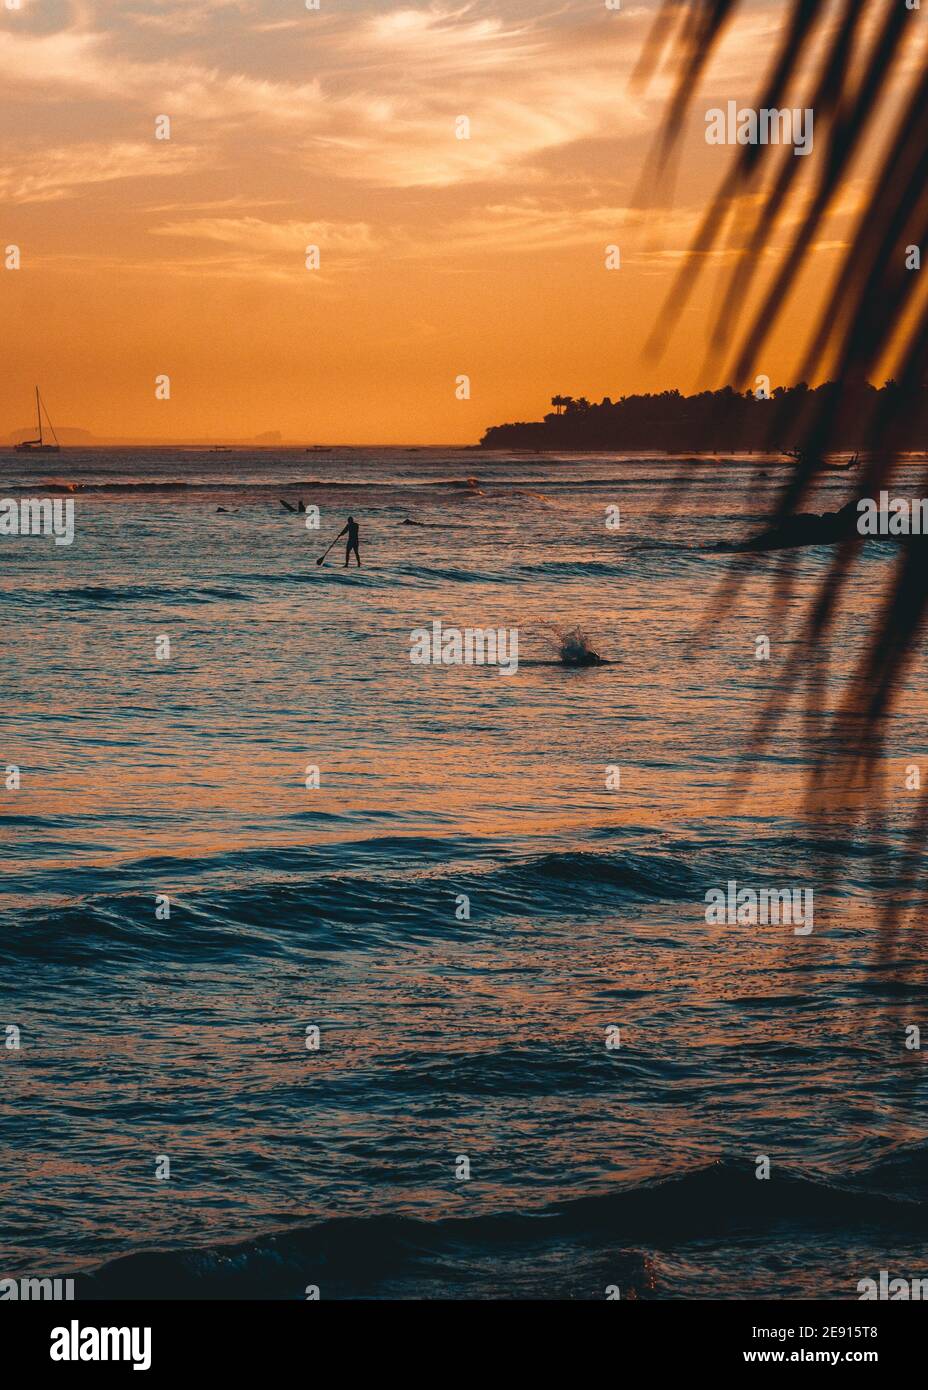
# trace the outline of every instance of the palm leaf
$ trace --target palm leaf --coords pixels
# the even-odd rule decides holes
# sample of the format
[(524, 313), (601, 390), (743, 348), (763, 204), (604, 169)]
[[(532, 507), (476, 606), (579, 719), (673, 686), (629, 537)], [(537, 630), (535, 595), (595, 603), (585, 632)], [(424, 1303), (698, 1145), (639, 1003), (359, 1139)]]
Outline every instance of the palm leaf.
[[(928, 374), (928, 305), (918, 301), (920, 277), (905, 268), (905, 247), (924, 244), (928, 230), (928, 73), (905, 62), (919, 14), (895, 0), (864, 7), (859, 0), (792, 0), (758, 105), (767, 108), (812, 106), (816, 143), (811, 157), (797, 160), (789, 146), (740, 145), (699, 227), (650, 338), (650, 348), (661, 349), (717, 247), (725, 247), (733, 260), (710, 331), (710, 365), (732, 344), (726, 378), (743, 390), (767, 341), (780, 323), (828, 215), (863, 151), (879, 145), (878, 171), (818, 320), (811, 325), (801, 377), (808, 380), (831, 378), (835, 389), (814, 395), (814, 405), (795, 420), (800, 461), (778, 497), (769, 523), (782, 524), (797, 511), (823, 472), (826, 455), (836, 447), (838, 423), (854, 392), (886, 362), (899, 387), (870, 418), (859, 446), (868, 460), (857, 483), (857, 496), (874, 496), (889, 485), (899, 464), (899, 447)], [(792, 699), (803, 693), (806, 736), (814, 748), (807, 806), (821, 814), (827, 771), (838, 765), (871, 798), (880, 772), (885, 732), (928, 615), (928, 553), (912, 541), (900, 550), (882, 596), (874, 603), (863, 654), (847, 676), (842, 696), (828, 717), (824, 739), (817, 708), (825, 675), (792, 666), (783, 685), (772, 692), (756, 722), (747, 761), (769, 742)], [(643, 82), (667, 59), (677, 78), (652, 157), (653, 172), (663, 171), (684, 130), (697, 84), (744, 0), (664, 0), (635, 74)], [(814, 595), (801, 613), (799, 652), (811, 644), (825, 654), (834, 635), (837, 609), (859, 562), (862, 540), (855, 535), (838, 545)], [(790, 556), (783, 552), (775, 562), (772, 615), (783, 621), (794, 597)], [(796, 226), (768, 286), (757, 284), (766, 253), (787, 213)], [(920, 861), (928, 830), (928, 792), (924, 793), (912, 818), (906, 849), (910, 866)], [(743, 557), (734, 564), (716, 601), (714, 621), (734, 603), (748, 565)], [(895, 939), (898, 903), (894, 899), (883, 925), (884, 948)], [(884, 121), (881, 108), (903, 94), (894, 124)], [(757, 302), (740, 334), (745, 302)], [(799, 97), (802, 80), (810, 83), (809, 95)]]

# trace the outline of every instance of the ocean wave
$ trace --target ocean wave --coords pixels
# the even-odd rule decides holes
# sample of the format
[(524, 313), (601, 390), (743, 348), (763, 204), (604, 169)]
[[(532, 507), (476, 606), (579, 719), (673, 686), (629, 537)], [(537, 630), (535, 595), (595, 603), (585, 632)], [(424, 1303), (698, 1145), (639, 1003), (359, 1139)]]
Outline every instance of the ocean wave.
[(517, 574), (523, 576), (554, 577), (616, 577), (619, 572), (619, 558), (617, 553), (615, 561), (582, 560), (566, 561), (548, 561), (533, 565), (520, 565)]
[[(437, 477), (421, 476), (402, 478), (375, 477), (350, 479), (292, 478), (249, 480), (245, 478), (213, 479), (119, 480), (86, 482), (57, 480), (5, 485), (4, 491), (9, 495), (26, 494), (33, 495), (38, 488), (45, 493), (94, 494), (128, 493), (138, 495), (176, 491), (192, 491), (213, 494), (266, 494), (275, 498), (281, 493), (288, 496), (312, 489), (328, 491), (438, 489), (474, 492), (485, 481), (472, 478)], [(523, 487), (532, 480), (508, 479), (488, 479), (489, 485)]]
[(498, 882), (515, 893), (532, 889), (533, 885), (543, 885), (549, 893), (563, 893), (570, 897), (585, 889), (605, 887), (621, 889), (626, 898), (673, 899), (690, 897), (697, 892), (702, 881), (689, 866), (675, 857), (631, 852), (604, 854), (588, 851), (564, 851), (545, 854), (499, 870), (496, 876)]
[(208, 604), (218, 600), (247, 601), (250, 596), (240, 590), (228, 587), (140, 584), (88, 585), (64, 588), (45, 587), (34, 589), (0, 589), (0, 602), (16, 603), (44, 607), (55, 604), (67, 607), (101, 607), (118, 606), (125, 603)]
[[(534, 1285), (538, 1296), (559, 1296), (551, 1286), (552, 1254), (564, 1285), (587, 1284), (587, 1297), (604, 1297), (603, 1283), (621, 1278), (625, 1297), (660, 1296), (658, 1252), (685, 1249), (708, 1241), (746, 1248), (752, 1239), (789, 1244), (793, 1236), (860, 1240), (863, 1231), (871, 1243), (919, 1243), (928, 1232), (928, 1204), (877, 1190), (865, 1173), (849, 1185), (791, 1170), (759, 1183), (752, 1164), (720, 1160), (708, 1166), (519, 1213), (501, 1212), (429, 1220), (400, 1214), (326, 1217), (236, 1243), (126, 1254), (75, 1276), (77, 1297), (84, 1299), (305, 1298), (307, 1286), (316, 1286), (323, 1297), (465, 1295), (468, 1282), (477, 1296), (488, 1296), (486, 1262), (499, 1280), (515, 1268), (524, 1293)], [(847, 1282), (850, 1297), (857, 1274)]]
[(397, 566), (395, 573), (402, 577), (415, 580), (439, 583), (455, 582), (462, 583), (480, 582), (495, 583), (503, 582), (508, 576), (506, 572), (502, 572), (454, 567), (440, 567), (406, 563)]
[[(434, 837), (381, 836), (309, 850), (297, 847), (235, 852), (197, 861), (161, 856), (123, 865), (110, 886), (51, 908), (33, 907), (17, 913), (0, 934), (0, 962), (27, 958), (61, 964), (94, 961), (110, 966), (134, 959), (143, 964), (154, 953), (175, 960), (288, 953), (326, 953), (424, 940), (469, 938), (501, 918), (519, 918), (525, 914), (608, 913), (641, 900), (699, 899), (703, 879), (675, 857), (629, 853), (554, 852), (513, 860), (482, 861), (493, 854), (489, 845)], [(165, 923), (154, 919), (152, 884), (172, 885), (172, 918)], [(473, 921), (458, 922), (452, 909), (456, 894), (464, 892), (481, 905)], [(389, 870), (371, 874), (370, 862), (381, 858)], [(34, 895), (43, 886), (32, 873), (29, 886)], [(46, 886), (52, 892), (56, 878), (50, 872)]]

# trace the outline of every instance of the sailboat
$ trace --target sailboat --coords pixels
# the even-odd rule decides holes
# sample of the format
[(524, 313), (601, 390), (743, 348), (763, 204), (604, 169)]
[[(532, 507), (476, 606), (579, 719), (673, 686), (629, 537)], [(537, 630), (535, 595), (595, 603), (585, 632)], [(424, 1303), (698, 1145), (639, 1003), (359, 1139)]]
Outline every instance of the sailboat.
[[(46, 453), (59, 452), (60, 448), (55, 431), (47, 411), (42, 404), (38, 386), (35, 389), (38, 434), (38, 438), (17, 443), (13, 448), (18, 452), (35, 452)], [(43, 429), (43, 411), (55, 443), (45, 442)]]

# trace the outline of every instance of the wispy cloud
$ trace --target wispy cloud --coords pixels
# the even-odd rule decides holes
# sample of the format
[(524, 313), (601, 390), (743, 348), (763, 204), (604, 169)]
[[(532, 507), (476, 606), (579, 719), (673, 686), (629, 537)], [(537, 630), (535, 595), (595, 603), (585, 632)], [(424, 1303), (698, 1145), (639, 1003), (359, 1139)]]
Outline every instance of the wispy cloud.
[[(152, 33), (150, 15), (133, 10), (109, 31), (92, 27), (93, 14), (78, 8), (68, 26), (55, 32), (4, 31), (0, 36), (0, 78), (11, 92), (41, 90), (46, 100), (110, 104), (146, 123), (159, 113), (176, 120), (178, 140), (193, 130), (201, 142), (291, 140), (306, 171), (380, 186), (437, 187), (507, 179), (547, 152), (581, 140), (647, 130), (649, 112), (626, 96), (622, 81), (634, 56), (634, 17), (621, 27), (597, 22), (598, 47), (589, 45), (589, 23), (546, 27), (543, 15), (508, 22), (477, 4), (349, 12), (323, 22), (307, 12), (299, 25), (270, 23), (265, 12), (219, 6), (211, 17), (205, 8), (170, 7)], [(252, 35), (254, 53), (229, 48), (222, 27), (233, 13), (240, 32)], [(212, 23), (218, 38), (204, 63), (202, 43), (185, 45), (195, 17), (198, 29)], [(455, 139), (455, 118), (463, 114), (471, 120), (471, 139)], [(145, 30), (142, 44), (134, 26)]]
[[(327, 280), (333, 265), (343, 270), (360, 259), (368, 261), (377, 247), (377, 239), (370, 225), (362, 222), (350, 223), (270, 221), (253, 216), (239, 217), (203, 217), (165, 223), (151, 229), (156, 235), (186, 241), (207, 241), (230, 249), (232, 254), (215, 257), (213, 265), (223, 273), (248, 269), (254, 277), (292, 278), (304, 272), (307, 247), (317, 247), (320, 254), (320, 269), (313, 278)], [(185, 257), (180, 257), (180, 265), (186, 264)], [(202, 257), (197, 263), (203, 268)]]
[(187, 172), (201, 165), (202, 155), (197, 148), (156, 146), (152, 143), (124, 142), (110, 145), (84, 144), (31, 152), (28, 161), (14, 165), (0, 166), (0, 197), (15, 203), (29, 203), (55, 201), (69, 197), (90, 186), (128, 179), (169, 177)]

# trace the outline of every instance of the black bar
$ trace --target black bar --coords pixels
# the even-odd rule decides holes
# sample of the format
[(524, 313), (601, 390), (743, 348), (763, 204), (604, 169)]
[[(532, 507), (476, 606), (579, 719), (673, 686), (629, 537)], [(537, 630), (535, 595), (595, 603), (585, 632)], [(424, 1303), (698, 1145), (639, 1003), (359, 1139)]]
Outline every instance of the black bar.
[[(93, 1347), (92, 1328), (150, 1329), (150, 1377), (194, 1369), (234, 1377), (261, 1376), (263, 1383), (304, 1368), (306, 1381), (325, 1375), (350, 1376), (370, 1356), (377, 1374), (403, 1374), (416, 1362), (431, 1380), (453, 1373), (455, 1381), (472, 1365), (481, 1377), (500, 1372), (502, 1361), (521, 1363), (520, 1378), (531, 1377), (533, 1361), (549, 1379), (556, 1359), (567, 1358), (576, 1375), (606, 1356), (618, 1377), (679, 1371), (696, 1375), (722, 1369), (750, 1375), (756, 1368), (820, 1367), (839, 1372), (860, 1367), (880, 1373), (913, 1366), (924, 1344), (925, 1320), (920, 1303), (815, 1301), (808, 1303), (632, 1301), (594, 1302), (388, 1301), (226, 1302), (112, 1301), (8, 1304), (0, 1313), (0, 1328), (8, 1367), (14, 1357), (20, 1375), (47, 1368), (63, 1379), (77, 1373), (132, 1374), (132, 1360), (51, 1360), (51, 1342), (72, 1348), (71, 1324), (77, 1323), (77, 1349)], [(145, 1343), (141, 1335), (135, 1349), (144, 1361)], [(325, 1353), (338, 1357), (326, 1373)], [(56, 1328), (69, 1331), (65, 1344)]]

